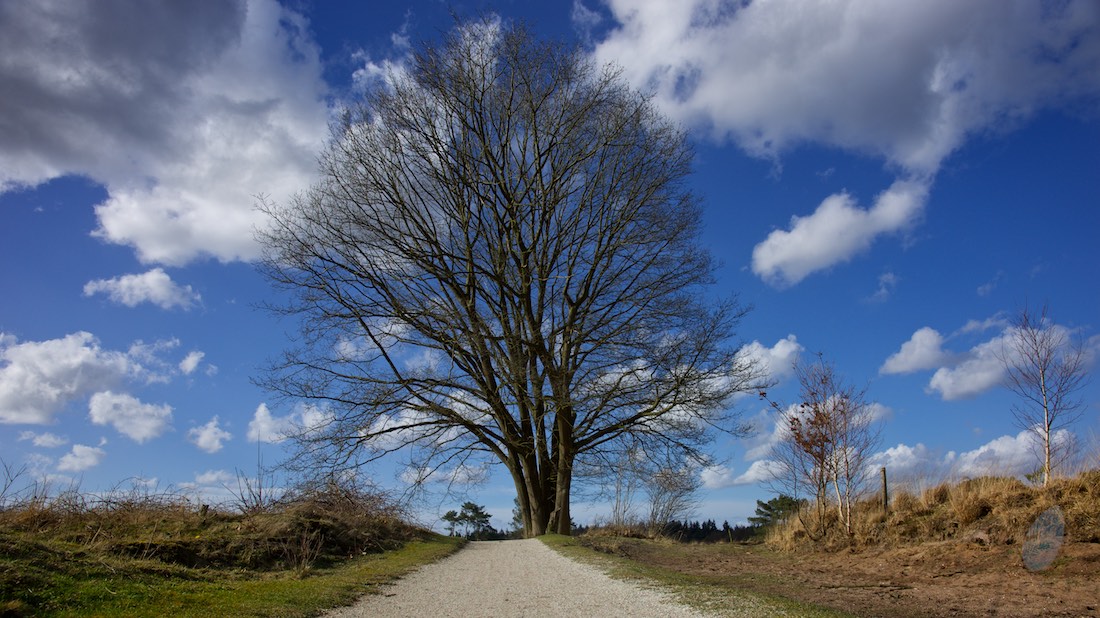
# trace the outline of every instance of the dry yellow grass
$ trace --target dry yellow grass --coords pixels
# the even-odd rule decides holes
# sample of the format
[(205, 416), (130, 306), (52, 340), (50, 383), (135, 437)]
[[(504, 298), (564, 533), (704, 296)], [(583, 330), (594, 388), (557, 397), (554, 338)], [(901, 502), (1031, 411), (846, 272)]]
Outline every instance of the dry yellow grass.
[(902, 490), (893, 496), (888, 513), (883, 513), (879, 500), (868, 500), (859, 504), (854, 519), (854, 534), (849, 537), (836, 522), (835, 510), (826, 515), (829, 533), (823, 538), (814, 538), (807, 530), (818, 530), (818, 522), (809, 520), (813, 515), (805, 512), (801, 520), (796, 517), (770, 531), (766, 539), (770, 545), (787, 550), (813, 546), (829, 549), (855, 547), (888, 546), (954, 539), (962, 539), (977, 543), (1006, 545), (1022, 543), (1029, 527), (1042, 512), (1054, 506), (1060, 507), (1064, 515), (1066, 540), (1072, 542), (1100, 542), (1100, 470), (1091, 470), (1070, 478), (1053, 480), (1048, 487), (1032, 487), (1015, 478), (1001, 477), (983, 477), (951, 483), (945, 482), (925, 490), (918, 496)]

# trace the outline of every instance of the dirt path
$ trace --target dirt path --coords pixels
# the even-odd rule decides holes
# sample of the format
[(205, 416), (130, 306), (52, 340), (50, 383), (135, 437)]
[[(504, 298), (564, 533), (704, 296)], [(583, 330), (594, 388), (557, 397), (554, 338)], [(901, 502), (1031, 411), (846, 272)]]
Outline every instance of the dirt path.
[(382, 594), (365, 596), (356, 605), (324, 614), (330, 618), (376, 617), (502, 617), (519, 616), (634, 617), (638, 616), (700, 618), (700, 614), (673, 601), (668, 595), (609, 577), (594, 567), (575, 562), (546, 547), (541, 541), (533, 540), (473, 542), (457, 553), (437, 563), (428, 565), (385, 589)]

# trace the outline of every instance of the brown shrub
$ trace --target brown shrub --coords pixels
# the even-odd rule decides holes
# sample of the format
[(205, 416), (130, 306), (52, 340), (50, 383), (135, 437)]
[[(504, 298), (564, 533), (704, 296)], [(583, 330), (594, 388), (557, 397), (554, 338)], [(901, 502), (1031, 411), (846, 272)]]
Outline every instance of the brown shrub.
[(922, 499), (926, 508), (934, 508), (945, 504), (949, 501), (951, 493), (951, 486), (945, 482), (923, 492)]
[(924, 505), (916, 496), (911, 493), (903, 491), (894, 495), (891, 505), (891, 511), (901, 516), (918, 515), (927, 511)]

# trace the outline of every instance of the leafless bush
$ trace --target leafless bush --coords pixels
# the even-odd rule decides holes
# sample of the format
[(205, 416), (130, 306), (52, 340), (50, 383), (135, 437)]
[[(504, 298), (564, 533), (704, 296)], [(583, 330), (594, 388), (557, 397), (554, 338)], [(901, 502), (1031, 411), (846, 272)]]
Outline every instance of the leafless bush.
[(25, 465), (18, 468), (0, 458), (0, 511), (6, 510), (9, 506), (9, 501), (14, 501), (17, 493), (15, 490), (16, 483), (26, 474), (27, 470)]
[(236, 472), (236, 488), (224, 484), (224, 486), (233, 496), (233, 506), (244, 515), (253, 515), (269, 511), (277, 504), (279, 496), (274, 487), (274, 474), (269, 470), (265, 470), (262, 466), (258, 466), (256, 477), (250, 477), (238, 468)]
[(312, 567), (324, 548), (325, 540), (324, 535), (318, 530), (311, 531), (301, 531), (298, 535), (283, 540), (283, 554), (288, 567), (292, 569), (298, 577), (304, 577)]

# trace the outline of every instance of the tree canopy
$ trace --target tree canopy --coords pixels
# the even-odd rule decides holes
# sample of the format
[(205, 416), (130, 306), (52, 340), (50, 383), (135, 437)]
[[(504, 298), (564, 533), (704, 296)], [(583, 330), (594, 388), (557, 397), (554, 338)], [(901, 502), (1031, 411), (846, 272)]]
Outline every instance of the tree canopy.
[(408, 63), (365, 91), (361, 104), (347, 111), (320, 158), (321, 180), (287, 204), (260, 203), (274, 225), (259, 235), (266, 248), (264, 271), (293, 298), (278, 310), (301, 317), (302, 337), (264, 381), (275, 392), (325, 408), (325, 420), (297, 437), (302, 465), (358, 466), (395, 452), (406, 455), (412, 481), (462, 480), (489, 462), (505, 466), (514, 482), (527, 535), (569, 531), (569, 503), (574, 472), (632, 448), (702, 459), (714, 431), (742, 432), (730, 397), (757, 388), (757, 368), (730, 343), (744, 310), (735, 297), (721, 300), (709, 293), (714, 263), (698, 241), (701, 207), (687, 185), (693, 153), (682, 131), (659, 114), (647, 97), (627, 86), (615, 68), (595, 66), (578, 48), (536, 39), (522, 28), (488, 20), (460, 25), (439, 45), (423, 45)]

